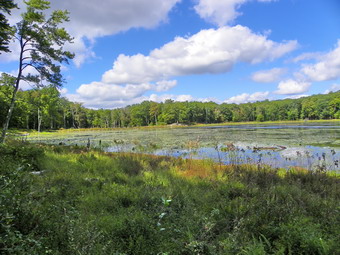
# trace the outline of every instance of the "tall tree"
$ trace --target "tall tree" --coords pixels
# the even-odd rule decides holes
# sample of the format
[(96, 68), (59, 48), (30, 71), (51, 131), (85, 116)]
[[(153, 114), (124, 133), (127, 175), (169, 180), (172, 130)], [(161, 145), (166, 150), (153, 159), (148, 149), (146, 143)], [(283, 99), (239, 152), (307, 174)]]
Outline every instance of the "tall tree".
[[(43, 86), (44, 81), (54, 86), (58, 87), (62, 85), (63, 81), (59, 64), (64, 62), (68, 63), (68, 60), (74, 57), (72, 53), (63, 49), (64, 44), (73, 40), (64, 28), (58, 27), (64, 22), (69, 21), (68, 15), (68, 11), (57, 10), (52, 12), (48, 18), (44, 15), (43, 11), (50, 8), (50, 2), (42, 0), (29, 0), (25, 2), (27, 6), (26, 12), (22, 13), (22, 19), (15, 27), (15, 38), (20, 47), (20, 53), (18, 57), (19, 64), (17, 76), (13, 85), (14, 88), (10, 105), (6, 119), (3, 126), (3, 130), (0, 142), (4, 142), (9, 124), (15, 104), (16, 96), (19, 89), (21, 81), (33, 82), (39, 86)], [(32, 72), (25, 75), (23, 71), (27, 68), (31, 68)]]
[(2, 51), (4, 52), (8, 52), (10, 51), (8, 46), (11, 39), (14, 33), (12, 32), (14, 32), (7, 19), (5, 15), (7, 14), (10, 15), (12, 9), (17, 8), (17, 5), (12, 1), (14, 0), (0, 0), (0, 51), (0, 55)]

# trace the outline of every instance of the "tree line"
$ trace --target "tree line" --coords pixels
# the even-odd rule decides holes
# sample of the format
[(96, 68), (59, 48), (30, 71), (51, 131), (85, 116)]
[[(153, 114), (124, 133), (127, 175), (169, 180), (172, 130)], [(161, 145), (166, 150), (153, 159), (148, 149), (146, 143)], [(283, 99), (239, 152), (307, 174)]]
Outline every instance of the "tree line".
[[(42, 88), (25, 91), (18, 91), (16, 104), (10, 124), (12, 128), (41, 130), (66, 128), (106, 128), (163, 125), (176, 123), (185, 124), (204, 123), (208, 124), (215, 123), (250, 121), (277, 121), (306, 119), (310, 120), (325, 119), (340, 119), (340, 91), (332, 93), (315, 95), (298, 99), (289, 99), (240, 104), (218, 104), (214, 102), (178, 102), (170, 100), (160, 103), (148, 101), (116, 109), (101, 109), (97, 110), (85, 108), (81, 103), (72, 102), (61, 96), (56, 86), (47, 86)], [(0, 124), (5, 121), (13, 88), (5, 84), (3, 74), (0, 80)]]
[[(50, 2), (45, 0), (31, 0), (25, 1), (26, 9), (22, 14), (22, 19), (14, 27), (9, 24), (5, 14), (10, 15), (12, 9), (18, 8), (13, 0), (0, 1), (0, 52), (9, 52), (9, 41), (14, 40), (20, 48), (20, 52), (18, 56), (18, 73), (14, 76), (3, 73), (0, 78), (0, 122), (3, 127), (0, 143), (5, 141), (6, 132), (8, 127), (25, 129), (38, 129), (81, 128), (95, 128), (130, 127), (182, 123), (188, 124), (197, 123), (220, 123), (224, 122), (293, 120), (304, 119), (340, 119), (340, 92), (318, 95), (297, 99), (290, 99), (242, 104), (219, 104), (212, 102), (177, 102), (170, 100), (160, 103), (148, 101), (118, 109), (111, 110), (107, 109), (94, 110), (85, 108), (81, 103), (72, 102), (60, 96), (58, 89), (64, 81), (61, 74), (60, 64), (66, 63), (74, 57), (73, 53), (64, 50), (64, 43), (72, 43), (72, 38), (61, 25), (70, 20), (68, 11), (56, 10), (46, 15), (45, 11), (50, 8)], [(28, 91), (21, 91), (21, 81), (29, 82), (36, 88)]]

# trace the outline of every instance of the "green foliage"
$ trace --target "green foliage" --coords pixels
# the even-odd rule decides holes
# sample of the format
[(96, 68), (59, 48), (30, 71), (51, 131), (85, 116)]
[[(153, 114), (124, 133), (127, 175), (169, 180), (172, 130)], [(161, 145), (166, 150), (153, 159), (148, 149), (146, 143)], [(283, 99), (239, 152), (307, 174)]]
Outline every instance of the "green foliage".
[(13, 0), (0, 0), (0, 51), (0, 55), (2, 51), (3, 52), (8, 52), (10, 51), (8, 47), (10, 41), (13, 35), (13, 30), (9, 24), (7, 19), (5, 15), (10, 15), (12, 9), (17, 8), (17, 6), (14, 2)]
[[(126, 127), (135, 127), (165, 124), (182, 123), (186, 124), (199, 123), (213, 123), (249, 121), (255, 121), (259, 122), (270, 121), (293, 121), (301, 119), (308, 119), (312, 120), (321, 119), (337, 119), (340, 115), (340, 92), (332, 93), (325, 95), (319, 95), (298, 99), (290, 99), (275, 101), (267, 101), (237, 105), (233, 104), (223, 104), (219, 105), (212, 102), (205, 103), (201, 102), (176, 102), (169, 100), (164, 103), (158, 103), (149, 101), (119, 109), (110, 110), (106, 109), (93, 110), (84, 108), (81, 103), (74, 103), (60, 97), (60, 93), (52, 86), (48, 86), (45, 88), (28, 91), (19, 91), (17, 98), (17, 108), (13, 113), (13, 119), (10, 127), (32, 129), (38, 129), (39, 119), (41, 120), (40, 125), (42, 129), (75, 128), (103, 128)], [(6, 110), (10, 102), (10, 97), (12, 89), (7, 85), (5, 86), (0, 86), (0, 101), (5, 103), (0, 108), (0, 120), (4, 119), (6, 115)], [(3, 76), (0, 82), (3, 84), (9, 84), (9, 79)], [(38, 113), (39, 108), (40, 118)]]
[[(18, 73), (12, 85), (13, 89), (9, 107), (5, 110), (7, 113), (4, 123), (0, 142), (3, 143), (6, 137), (6, 133), (15, 107), (16, 97), (19, 90), (21, 81), (26, 81), (34, 84), (38, 87), (44, 86), (43, 82), (47, 82), (53, 86), (58, 87), (62, 85), (63, 80), (59, 63), (67, 62), (75, 56), (72, 53), (63, 49), (64, 44), (72, 42), (71, 36), (67, 33), (65, 29), (60, 27), (60, 24), (69, 20), (67, 11), (55, 10), (47, 19), (43, 11), (50, 9), (50, 2), (41, 0), (29, 0), (25, 2), (27, 11), (22, 14), (22, 19), (14, 28), (15, 33), (13, 38), (15, 38), (20, 50), (18, 57), (19, 67)], [(29, 73), (25, 76), (24, 71), (27, 67), (33, 68), (36, 73)]]
[(25, 77), (20, 73), (19, 79), (30, 81), (40, 85), (44, 80), (56, 86), (60, 86), (62, 83), (62, 77), (60, 73), (60, 67), (56, 63), (68, 62), (68, 59), (73, 58), (73, 54), (63, 50), (63, 44), (73, 41), (71, 37), (64, 28), (60, 28), (59, 25), (64, 22), (69, 20), (67, 11), (63, 11), (59, 10), (53, 11), (49, 18), (45, 18), (45, 13), (41, 12), (50, 8), (50, 2), (41, 0), (30, 0), (26, 2), (27, 8), (26, 12), (22, 14), (22, 20), (16, 25), (16, 32), (21, 48), (22, 52), (28, 51), (31, 55), (27, 57), (20, 56), (20, 71), (22, 71), (29, 66), (34, 68), (39, 74), (35, 75), (29, 74)]
[(43, 155), (43, 150), (33, 145), (18, 141), (12, 141), (6, 145), (0, 145), (0, 152), (1, 158), (5, 163), (1, 165), (5, 169), (6, 162), (14, 161), (18, 167), (22, 171), (39, 171), (39, 164), (37, 159)]
[[(114, 154), (91, 151), (81, 147), (46, 146), (39, 147), (17, 143), (1, 147), (1, 178), (0, 215), (1, 219), (0, 240), (1, 254), (217, 254), (339, 254), (339, 223), (338, 211), (340, 178), (325, 173), (279, 170), (246, 166), (224, 167), (203, 161), (193, 161), (136, 154)], [(34, 170), (44, 170), (40, 175), (34, 175), (17, 167), (32, 161), (32, 156), (37, 163)], [(28, 166), (25, 170), (32, 171)]]
[(33, 199), (30, 195), (30, 190), (33, 184), (33, 181), (29, 173), (31, 171), (36, 171), (40, 170), (37, 163), (38, 158), (42, 157), (43, 151), (35, 146), (13, 142), (0, 145), (0, 237), (0, 254), (7, 254), (47, 254), (51, 251), (43, 245), (44, 236), (38, 236), (34, 235), (35, 223), (34, 215), (32, 213), (32, 203)]

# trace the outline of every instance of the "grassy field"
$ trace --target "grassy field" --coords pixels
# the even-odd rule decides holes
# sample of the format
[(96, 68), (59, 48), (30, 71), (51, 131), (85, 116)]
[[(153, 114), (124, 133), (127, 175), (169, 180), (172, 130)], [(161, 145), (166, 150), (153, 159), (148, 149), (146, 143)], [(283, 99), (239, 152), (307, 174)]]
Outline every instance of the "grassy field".
[(259, 165), (237, 165), (224, 166), (208, 160), (195, 160), (126, 153), (107, 153), (76, 146), (67, 146), (35, 145), (15, 142), (0, 146), (0, 254), (192, 254), (340, 254), (340, 221), (339, 217), (340, 195), (340, 176), (334, 173), (306, 171), (302, 169), (272, 169)]

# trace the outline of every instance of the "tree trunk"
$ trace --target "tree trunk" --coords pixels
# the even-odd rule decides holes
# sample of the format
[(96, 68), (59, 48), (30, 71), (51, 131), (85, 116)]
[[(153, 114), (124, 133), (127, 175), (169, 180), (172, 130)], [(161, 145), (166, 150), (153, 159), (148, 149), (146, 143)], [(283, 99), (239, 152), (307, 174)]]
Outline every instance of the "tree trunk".
[(14, 108), (16, 98), (17, 90), (16, 88), (13, 92), (13, 93), (10, 105), (6, 118), (5, 122), (3, 126), (2, 134), (0, 139), (0, 143), (4, 143), (6, 138), (6, 134), (9, 126), (9, 123), (11, 119)]
[(72, 127), (75, 128), (76, 128), (75, 121), (75, 114), (73, 110), (74, 109), (71, 109), (72, 121)]
[(11, 119), (15, 104), (17, 92), (19, 88), (19, 84), (22, 76), (23, 54), (24, 50), (24, 45), (21, 37), (20, 42), (21, 49), (20, 53), (19, 66), (19, 71), (16, 80), (9, 109), (7, 114), (5, 122), (3, 126), (2, 134), (0, 139), (0, 143), (5, 143), (6, 135), (9, 125)]
[(64, 110), (63, 112), (63, 119), (64, 129), (66, 129), (66, 115)]
[(40, 114), (40, 108), (38, 108), (38, 133), (40, 133), (41, 129), (42, 118)]
[(26, 119), (26, 129), (29, 130), (29, 114), (27, 114)]

